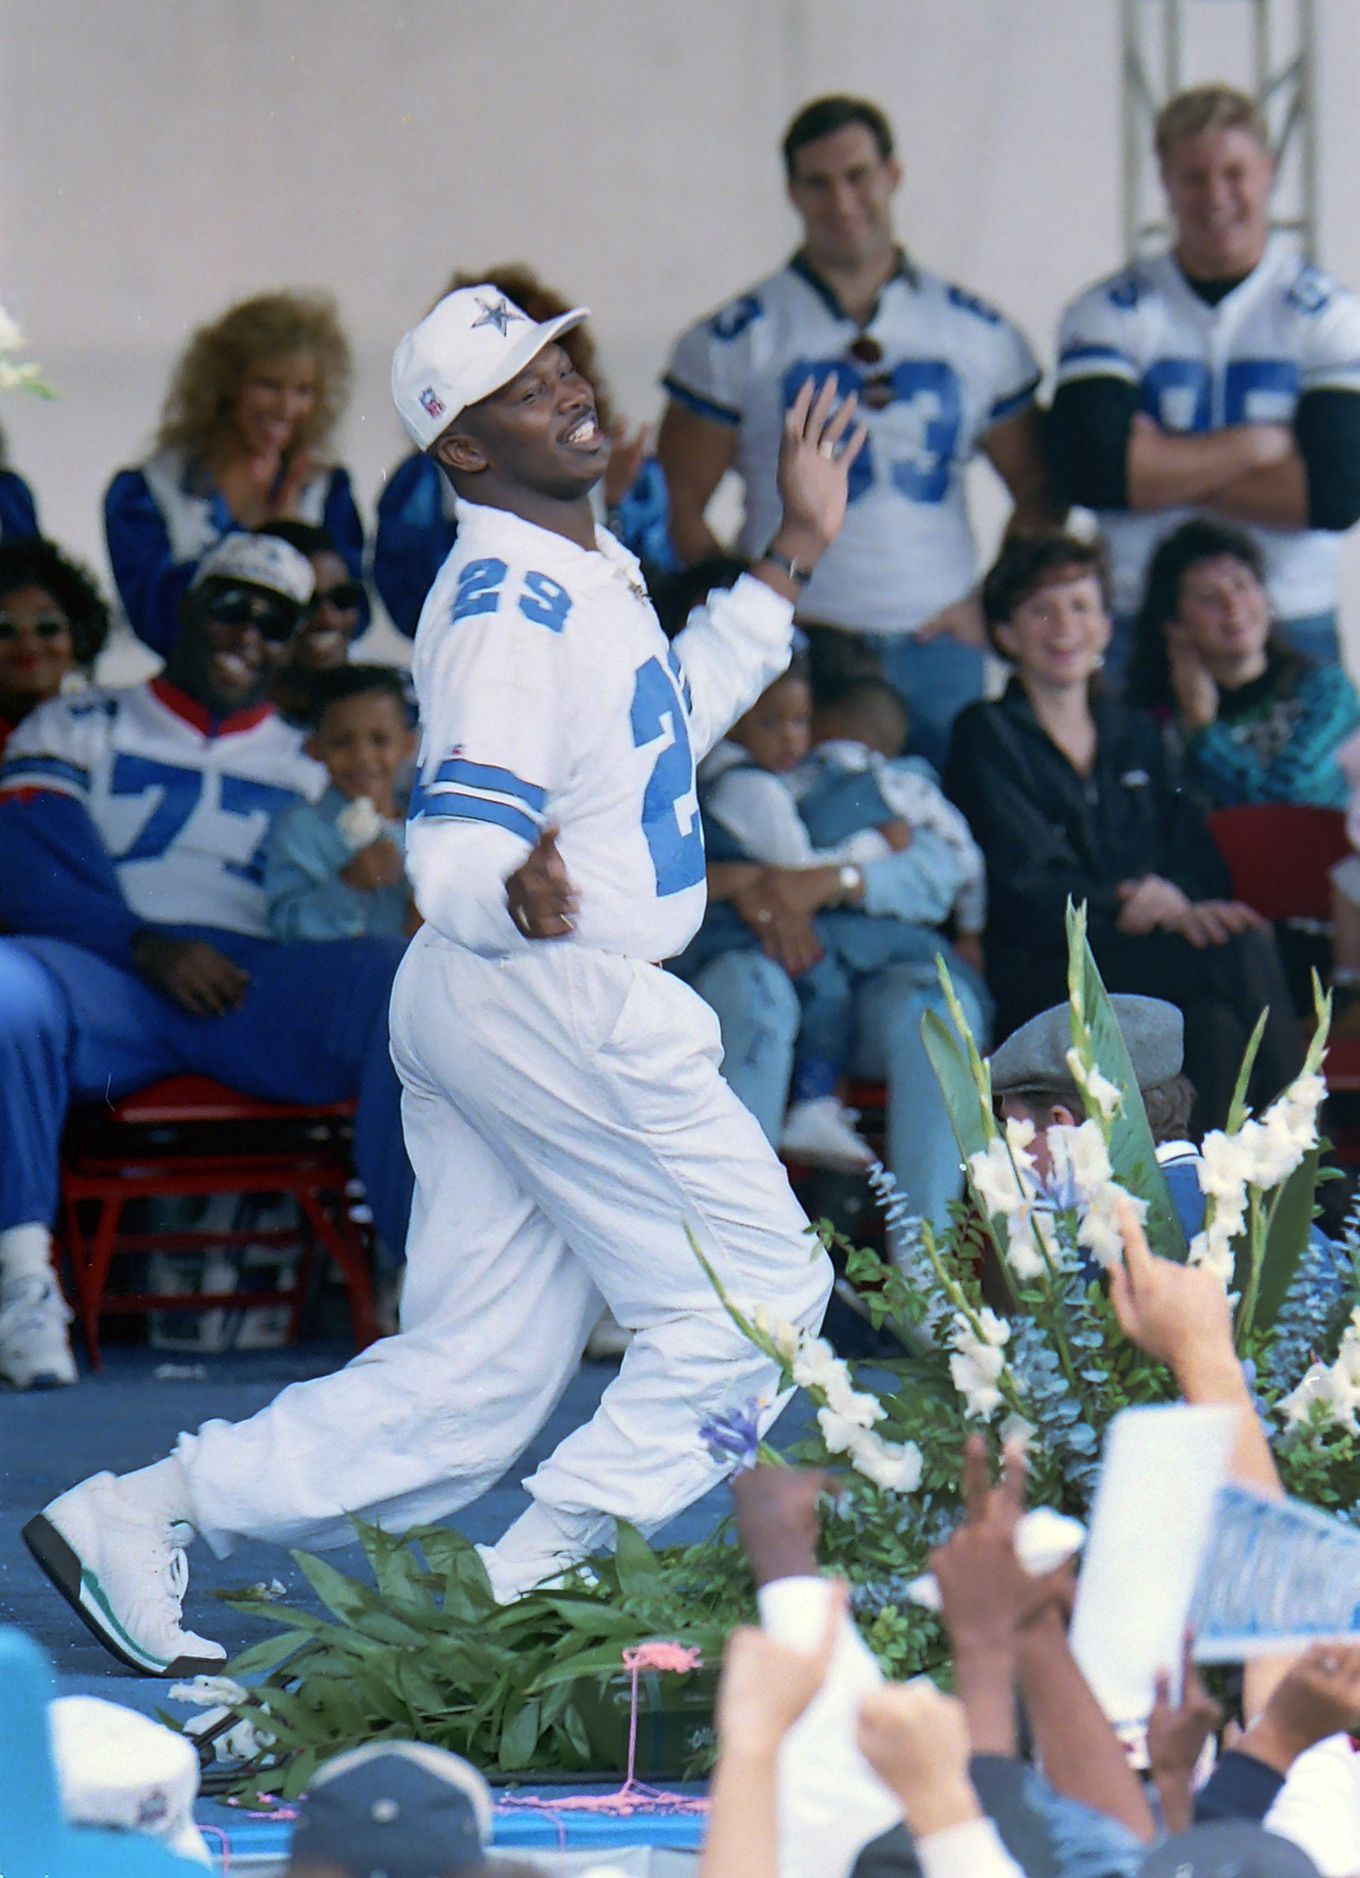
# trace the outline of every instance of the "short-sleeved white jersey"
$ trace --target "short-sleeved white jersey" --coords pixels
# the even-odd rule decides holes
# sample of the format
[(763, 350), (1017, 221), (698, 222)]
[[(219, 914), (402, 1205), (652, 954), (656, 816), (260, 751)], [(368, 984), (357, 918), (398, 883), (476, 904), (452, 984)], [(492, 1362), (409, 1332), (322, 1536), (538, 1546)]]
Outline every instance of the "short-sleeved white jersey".
[[(1360, 390), (1360, 299), (1273, 237), (1258, 267), (1214, 307), (1195, 294), (1170, 252), (1136, 262), (1085, 291), (1067, 308), (1060, 323), (1058, 384), (1094, 376), (1117, 377), (1139, 388), (1139, 408), (1172, 434), (1200, 433), (1246, 423), (1292, 423), (1300, 396), (1313, 389)], [(1291, 620), (1329, 611), (1336, 607), (1340, 537), (1325, 531), (1252, 528), (1265, 556), (1268, 583), (1278, 617)], [(1102, 512), (1099, 519), (1111, 547), (1116, 612), (1136, 612), (1148, 560), (1157, 542), (1196, 511), (1173, 509), (1148, 513)]]
[(303, 734), (288, 725), (267, 704), (214, 722), (203, 708), (162, 678), (140, 686), (53, 700), (26, 718), (10, 738), (0, 773), (0, 789), (48, 788), (83, 802), (114, 862), (121, 889), (133, 911), (152, 922), (201, 925), (256, 936), (269, 935), (263, 880), (264, 853), (272, 821), (283, 809), (321, 794), (327, 774), (303, 752)]
[[(965, 593), (977, 577), (976, 555), (965, 502), (965, 470), (987, 430), (1032, 402), (1041, 374), (1028, 342), (1009, 320), (968, 292), (903, 260), (864, 328), (843, 313), (831, 292), (797, 256), (784, 268), (686, 331), (675, 345), (663, 382), (677, 404), (738, 431), (735, 466), (745, 485), (745, 512), (738, 546), (750, 558), (766, 547), (779, 521), (776, 469), (783, 417), (806, 378), (837, 380), (840, 396), (855, 391), (888, 400), (880, 409), (861, 401), (870, 441), (851, 471), (849, 506), (842, 534), (817, 567), (798, 605), (799, 616), (879, 635), (910, 632)], [(851, 356), (849, 346), (863, 334), (881, 348), (882, 360), (868, 365)]]
[(505, 955), (529, 944), (507, 915), (504, 881), (524, 860), (546, 825), (559, 827), (558, 851), (580, 901), (574, 942), (624, 956), (658, 961), (681, 951), (701, 922), (705, 903), (705, 861), (695, 782), (695, 762), (789, 662), (792, 607), (750, 576), (697, 612), (672, 646), (666, 643), (633, 557), (601, 527), (593, 552), (501, 510), (459, 501), (457, 540), (425, 603), (412, 656), (423, 738), (409, 818), (408, 865), (421, 913), (443, 935), (478, 952)]

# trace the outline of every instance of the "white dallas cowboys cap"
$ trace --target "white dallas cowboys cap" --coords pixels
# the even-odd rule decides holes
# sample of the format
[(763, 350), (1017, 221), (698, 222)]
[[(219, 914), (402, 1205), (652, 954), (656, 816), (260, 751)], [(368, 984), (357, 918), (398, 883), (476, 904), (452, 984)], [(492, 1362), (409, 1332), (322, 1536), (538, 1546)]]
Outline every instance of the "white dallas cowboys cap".
[(395, 348), (392, 366), (392, 394), (400, 419), (419, 448), (425, 450), (444, 432), (461, 411), (487, 397), (511, 381), (545, 346), (589, 317), (589, 309), (579, 307), (539, 325), (495, 287), (487, 284), (458, 289), (445, 297)]
[(289, 543), (277, 537), (235, 530), (221, 539), (200, 561), (191, 582), (191, 591), (210, 579), (239, 582), (277, 594), (302, 607), (313, 595), (315, 580), (311, 564), (305, 555)]

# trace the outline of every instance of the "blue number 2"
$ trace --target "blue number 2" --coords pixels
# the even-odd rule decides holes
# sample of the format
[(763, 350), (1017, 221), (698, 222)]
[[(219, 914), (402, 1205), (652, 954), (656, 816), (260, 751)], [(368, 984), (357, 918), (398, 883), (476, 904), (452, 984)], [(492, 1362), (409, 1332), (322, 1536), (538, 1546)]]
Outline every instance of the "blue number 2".
[(705, 859), (695, 788), (694, 767), (682, 704), (659, 658), (652, 657), (637, 669), (630, 721), (635, 747), (646, 748), (662, 740), (643, 798), (642, 827), (654, 867), (658, 896), (667, 897), (697, 884), (704, 879)]

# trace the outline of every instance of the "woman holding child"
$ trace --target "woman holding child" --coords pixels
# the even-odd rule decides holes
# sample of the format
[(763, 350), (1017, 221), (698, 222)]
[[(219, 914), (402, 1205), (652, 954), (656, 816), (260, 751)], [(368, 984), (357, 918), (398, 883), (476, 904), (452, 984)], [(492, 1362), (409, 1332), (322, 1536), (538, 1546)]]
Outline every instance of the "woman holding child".
[(962, 817), (946, 802), (927, 764), (899, 757), (909, 729), (901, 697), (880, 678), (859, 679), (819, 707), (815, 720), (807, 676), (797, 664), (771, 686), (710, 755), (700, 773), (712, 905), (701, 934), (677, 966), (720, 1015), (727, 1080), (787, 1156), (812, 1164), (855, 1171), (873, 1158), (839, 1096), (847, 1072), (888, 1082), (887, 1159), (914, 1208), (940, 1223), (960, 1186), (952, 1132), (921, 1042), (921, 1016), (944, 1005), (935, 960), (945, 954), (976, 1033), (985, 1038), (988, 1016), (986, 988), (949, 946), (947, 924), (974, 931), (981, 923), (982, 863)]
[(1098, 676), (1111, 635), (1101, 549), (1069, 535), (1054, 534), (1009, 540), (984, 583), (983, 602), (992, 644), (1015, 670), (1003, 698), (970, 706), (955, 726), (945, 786), (968, 820), (986, 859), (989, 903), (987, 958), (1001, 1036), (1066, 995), (1066, 903), (1085, 902), (1091, 946), (1109, 989), (1166, 998), (1184, 1012), (1186, 1070), (1200, 1094), (1196, 1120), (1203, 1127), (1222, 1125), (1246, 1042), (1263, 1007), (1271, 1007), (1252, 1084), (1253, 1096), (1272, 1097), (1299, 1068), (1301, 1048), (1272, 933), (1253, 910), (1230, 899), (1227, 871), (1152, 718), (1103, 697)]

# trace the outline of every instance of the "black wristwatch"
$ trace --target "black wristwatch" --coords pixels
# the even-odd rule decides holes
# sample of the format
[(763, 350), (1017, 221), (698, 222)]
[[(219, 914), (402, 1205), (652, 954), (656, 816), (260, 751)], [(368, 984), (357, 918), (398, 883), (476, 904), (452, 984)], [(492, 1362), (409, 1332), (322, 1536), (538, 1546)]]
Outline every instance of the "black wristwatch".
[(767, 563), (780, 570), (800, 588), (806, 585), (811, 576), (812, 569), (803, 565), (796, 560), (771, 548), (767, 549), (759, 558), (761, 562)]

